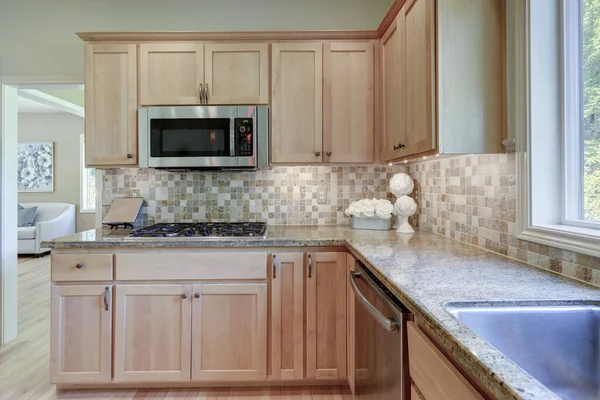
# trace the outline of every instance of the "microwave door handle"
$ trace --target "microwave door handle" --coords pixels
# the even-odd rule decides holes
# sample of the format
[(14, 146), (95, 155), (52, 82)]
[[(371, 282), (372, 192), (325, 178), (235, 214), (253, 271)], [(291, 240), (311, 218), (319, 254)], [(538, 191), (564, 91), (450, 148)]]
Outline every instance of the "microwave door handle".
[(236, 133), (235, 128), (236, 130), (235, 122), (235, 118), (230, 118), (230, 156), (235, 158), (236, 154), (236, 142), (235, 137), (236, 139)]

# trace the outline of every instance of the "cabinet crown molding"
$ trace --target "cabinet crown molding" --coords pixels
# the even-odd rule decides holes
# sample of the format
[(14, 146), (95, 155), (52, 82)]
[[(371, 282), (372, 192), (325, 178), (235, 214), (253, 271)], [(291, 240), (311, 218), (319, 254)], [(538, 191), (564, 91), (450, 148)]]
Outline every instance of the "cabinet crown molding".
[(125, 31), (103, 32), (80, 32), (75, 34), (82, 40), (88, 42), (113, 42), (176, 41), (242, 41), (249, 40), (253, 41), (314, 40), (368, 40), (379, 39), (380, 36), (377, 30), (311, 30), (309, 31), (251, 31), (231, 32), (215, 31), (211, 32), (193, 31), (159, 31), (155, 32), (147, 31)]

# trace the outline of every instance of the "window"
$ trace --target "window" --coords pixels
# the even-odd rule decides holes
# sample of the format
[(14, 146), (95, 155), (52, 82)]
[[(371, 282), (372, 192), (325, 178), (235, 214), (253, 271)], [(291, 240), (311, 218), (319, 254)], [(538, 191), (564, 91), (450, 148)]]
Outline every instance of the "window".
[(81, 159), (81, 176), (82, 180), (81, 185), (81, 197), (80, 212), (95, 212), (96, 208), (96, 170), (93, 168), (85, 168), (85, 147), (84, 136), (82, 133), (80, 141), (81, 145), (80, 147)]
[(524, 0), (507, 3), (507, 67), (509, 124), (514, 129), (517, 146), (518, 195), (517, 223), (520, 239), (600, 257), (600, 0)]
[(566, 191), (564, 224), (593, 228), (600, 228), (600, 0), (563, 0), (563, 23), (564, 43), (563, 50), (564, 66), (563, 70), (564, 94), (564, 141), (565, 161), (567, 166), (565, 187)]

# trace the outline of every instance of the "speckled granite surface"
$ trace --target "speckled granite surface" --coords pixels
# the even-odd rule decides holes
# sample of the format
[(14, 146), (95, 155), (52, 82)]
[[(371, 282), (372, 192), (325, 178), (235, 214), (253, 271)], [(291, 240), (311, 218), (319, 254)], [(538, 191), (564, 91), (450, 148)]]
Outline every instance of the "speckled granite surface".
[(418, 232), (413, 235), (399, 235), (394, 232), (358, 231), (342, 226), (321, 226), (317, 227), (272, 227), (268, 240), (228, 241), (203, 241), (191, 239), (127, 241), (106, 230), (89, 231), (47, 242), (42, 246), (57, 248), (126, 247), (192, 247), (319, 246), (346, 245), (352, 253), (369, 267), (428, 328), (436, 339), (464, 370), (492, 395), (499, 399), (523, 399), (550, 400), (559, 398), (493, 347), (476, 335), (444, 309), (443, 303), (470, 300), (504, 301), (559, 300), (600, 300), (600, 289), (509, 259), (482, 249), (427, 232)]

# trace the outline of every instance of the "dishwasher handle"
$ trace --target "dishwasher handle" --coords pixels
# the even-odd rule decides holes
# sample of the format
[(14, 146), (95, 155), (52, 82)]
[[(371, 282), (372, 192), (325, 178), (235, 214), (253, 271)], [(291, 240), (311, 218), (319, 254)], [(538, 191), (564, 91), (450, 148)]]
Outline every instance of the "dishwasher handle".
[(350, 282), (356, 298), (365, 308), (370, 315), (385, 329), (389, 332), (394, 332), (400, 330), (400, 324), (393, 319), (385, 316), (374, 306), (370, 303), (367, 299), (360, 291), (356, 282), (356, 279), (361, 277), (362, 273), (353, 271), (350, 276)]

